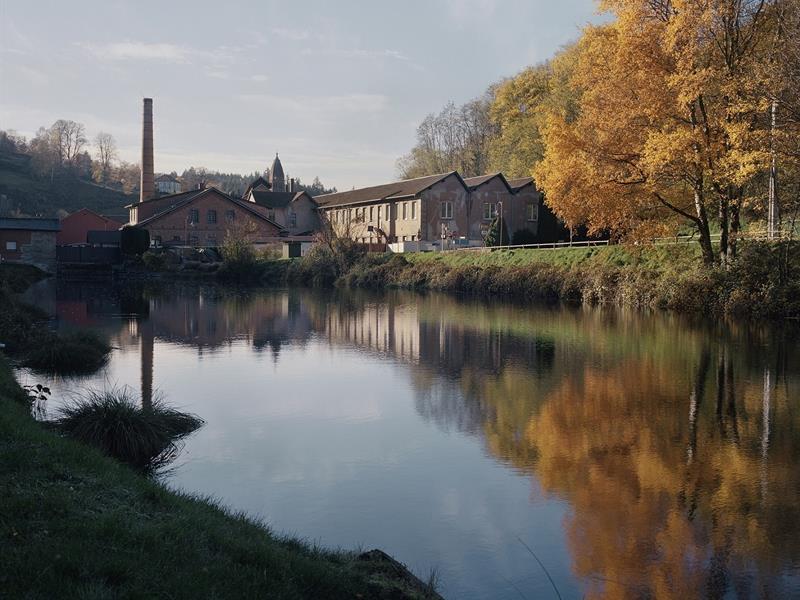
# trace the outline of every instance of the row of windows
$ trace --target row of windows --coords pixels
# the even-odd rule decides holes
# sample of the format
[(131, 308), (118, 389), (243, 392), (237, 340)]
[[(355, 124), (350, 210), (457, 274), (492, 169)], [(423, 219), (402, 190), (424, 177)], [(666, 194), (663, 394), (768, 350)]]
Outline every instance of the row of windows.
[[(198, 224), (200, 221), (200, 213), (199, 209), (190, 209), (188, 219), (189, 223), (194, 224)], [(217, 211), (213, 209), (206, 210), (206, 223), (211, 224), (217, 224)], [(234, 210), (227, 210), (225, 213), (226, 222), (231, 223), (235, 221), (236, 214)]]
[[(210, 232), (206, 237), (206, 242), (210, 245), (216, 245), (217, 241), (216, 235)], [(193, 234), (188, 236), (188, 244), (199, 244), (200, 240), (200, 236)], [(153, 241), (157, 247), (163, 244), (162, 236), (153, 236)], [(181, 243), (185, 240), (179, 235), (174, 235), (171, 240), (172, 243)]]
[[(188, 219), (189, 224), (200, 224), (200, 213), (199, 209), (190, 209)], [(213, 209), (206, 210), (206, 224), (217, 224), (217, 211)], [(234, 223), (236, 216), (235, 210), (225, 210), (225, 219), (227, 223)], [(288, 223), (290, 227), (297, 227), (297, 215), (293, 210), (289, 214)], [(269, 211), (267, 216), (269, 220), (275, 221), (275, 211)]]
[[(453, 218), (453, 201), (442, 201), (440, 204), (440, 218), (444, 220), (449, 220)], [(492, 220), (496, 218), (498, 213), (498, 204), (494, 203), (484, 203), (483, 220)], [(526, 215), (528, 221), (536, 221), (538, 217), (538, 207), (536, 203), (529, 203), (526, 207)]]
[[(362, 222), (381, 222), (384, 218), (391, 219), (392, 205), (373, 205), (373, 206), (334, 210), (331, 215), (331, 218), (334, 223), (344, 223), (348, 221)], [(394, 208), (394, 219), (415, 220), (417, 217), (417, 201), (408, 201), (399, 203)]]

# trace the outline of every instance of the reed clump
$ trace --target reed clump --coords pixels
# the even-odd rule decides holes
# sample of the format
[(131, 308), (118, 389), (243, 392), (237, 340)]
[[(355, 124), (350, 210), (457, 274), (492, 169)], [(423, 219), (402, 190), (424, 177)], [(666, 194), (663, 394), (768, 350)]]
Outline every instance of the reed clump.
[(97, 448), (105, 454), (137, 469), (149, 471), (162, 467), (174, 459), (179, 450), (178, 442), (203, 425), (204, 421), (195, 415), (178, 411), (168, 406), (160, 399), (155, 399), (151, 404), (143, 406), (128, 387), (106, 391), (87, 391), (60, 410), (57, 417), (52, 423), (56, 430), (77, 440)]

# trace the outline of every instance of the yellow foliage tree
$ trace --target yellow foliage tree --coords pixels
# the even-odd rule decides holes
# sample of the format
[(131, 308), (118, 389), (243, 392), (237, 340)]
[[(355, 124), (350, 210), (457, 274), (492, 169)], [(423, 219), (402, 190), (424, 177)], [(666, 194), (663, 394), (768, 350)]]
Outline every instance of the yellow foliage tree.
[(489, 113), (491, 120), (495, 127), (495, 134), (490, 141), (490, 162), (492, 170), (501, 171), (510, 177), (526, 177), (530, 175), (532, 166), (540, 162), (544, 154), (544, 144), (541, 132), (548, 112), (559, 110), (568, 119), (576, 114), (578, 97), (570, 81), (577, 59), (576, 45), (572, 45), (563, 49), (551, 61), (528, 68), (497, 86)]
[(769, 168), (769, 100), (761, 91), (761, 61), (774, 50), (778, 20), (774, 16), (776, 2), (761, 0), (605, 0), (599, 5), (616, 17), (610, 24), (587, 28), (578, 45), (578, 59), (572, 83), (581, 90), (580, 115), (572, 121), (558, 111), (550, 111), (544, 130), (545, 156), (534, 172), (551, 208), (570, 225), (587, 224), (592, 232), (608, 230), (618, 236), (635, 237), (675, 229), (681, 224), (690, 224), (698, 233), (705, 262), (716, 261), (711, 241), (712, 218), (720, 229), (719, 260), (724, 263), (735, 253), (741, 211), (751, 199), (748, 195), (756, 178)]

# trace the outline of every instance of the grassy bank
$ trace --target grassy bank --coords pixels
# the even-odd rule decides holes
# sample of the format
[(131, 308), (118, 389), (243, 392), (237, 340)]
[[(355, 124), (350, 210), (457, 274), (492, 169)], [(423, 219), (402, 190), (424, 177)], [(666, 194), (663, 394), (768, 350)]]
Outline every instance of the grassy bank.
[(562, 301), (592, 304), (611, 304), (641, 308), (663, 308), (680, 312), (777, 318), (800, 316), (800, 243), (741, 242), (739, 255), (728, 268), (704, 266), (696, 245), (614, 246), (587, 248), (492, 250), (396, 255), (367, 255), (349, 263), (345, 269), (335, 269), (336, 261), (317, 252), (292, 263), (285, 271), (289, 283), (324, 284), (334, 283), (350, 287), (427, 289), (551, 302)]
[(325, 551), (273, 533), (259, 523), (228, 512), (211, 502), (174, 492), (78, 442), (58, 436), (33, 420), (6, 360), (0, 355), (0, 514), (0, 589), (8, 598), (154, 598), (424, 598), (426, 594), (397, 572), (397, 566), (373, 553), (360, 557), (353, 553)]

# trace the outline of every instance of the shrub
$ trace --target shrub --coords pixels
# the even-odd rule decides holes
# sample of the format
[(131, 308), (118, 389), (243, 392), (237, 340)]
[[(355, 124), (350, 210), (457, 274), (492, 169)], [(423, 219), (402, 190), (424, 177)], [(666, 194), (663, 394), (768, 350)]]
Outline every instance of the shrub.
[(140, 407), (128, 387), (104, 392), (91, 391), (61, 409), (53, 425), (59, 431), (86, 444), (96, 447), (104, 453), (135, 468), (150, 471), (164, 466), (176, 456), (179, 449), (177, 442), (203, 425), (204, 421), (195, 415), (180, 412), (164, 405), (161, 400), (154, 400), (151, 406)]
[(81, 331), (65, 333), (58, 333), (46, 330), (39, 333), (36, 344), (32, 344), (25, 350), (23, 360), (24, 365), (36, 371), (65, 375), (70, 375), (90, 373), (102, 367), (106, 362), (111, 348), (99, 335), (91, 331)]
[(6, 351), (10, 354), (17, 354), (23, 351), (27, 346), (36, 342), (40, 335), (42, 328), (41, 322), (47, 320), (47, 314), (35, 307), (17, 300), (12, 293), (0, 287), (0, 341), (6, 345)]
[(123, 254), (141, 256), (150, 248), (150, 239), (148, 230), (141, 227), (130, 225), (126, 225), (121, 229), (120, 238), (120, 247)]
[(224, 280), (240, 282), (259, 280), (262, 271), (260, 262), (250, 241), (244, 235), (227, 235), (219, 251), (224, 261), (218, 270), (218, 276)]
[(163, 253), (159, 253), (151, 251), (147, 251), (142, 256), (142, 261), (147, 269), (153, 271), (159, 271), (163, 269), (166, 263), (166, 257)]

